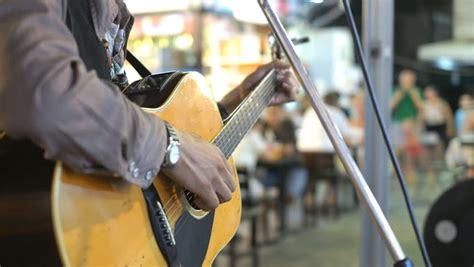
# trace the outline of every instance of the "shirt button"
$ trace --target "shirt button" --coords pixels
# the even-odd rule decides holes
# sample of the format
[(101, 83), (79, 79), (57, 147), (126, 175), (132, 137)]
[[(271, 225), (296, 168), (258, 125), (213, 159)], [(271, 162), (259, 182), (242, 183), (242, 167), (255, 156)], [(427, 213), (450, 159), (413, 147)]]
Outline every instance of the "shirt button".
[(138, 178), (139, 176), (139, 172), (140, 172), (139, 168), (135, 168), (134, 170), (133, 168), (132, 175), (133, 178)]
[(147, 172), (145, 176), (145, 179), (148, 181), (152, 180), (156, 175), (157, 174), (156, 170), (151, 170)]
[(129, 172), (133, 172), (136, 168), (136, 163), (133, 161), (132, 160), (129, 164), (128, 172), (129, 170)]

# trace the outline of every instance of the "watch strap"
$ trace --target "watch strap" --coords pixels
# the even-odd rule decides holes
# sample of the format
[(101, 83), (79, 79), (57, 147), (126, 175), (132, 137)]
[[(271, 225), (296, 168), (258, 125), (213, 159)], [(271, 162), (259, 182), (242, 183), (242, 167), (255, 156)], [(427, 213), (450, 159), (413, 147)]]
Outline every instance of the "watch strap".
[(166, 148), (164, 160), (161, 166), (165, 168), (169, 168), (175, 165), (170, 162), (170, 154), (173, 146), (179, 146), (180, 144), (179, 138), (176, 131), (172, 125), (165, 121), (164, 121), (167, 133), (167, 146)]
[(165, 126), (167, 130), (168, 140), (168, 145), (172, 142), (170, 141), (174, 141), (179, 143), (179, 138), (176, 131), (172, 125), (165, 121)]

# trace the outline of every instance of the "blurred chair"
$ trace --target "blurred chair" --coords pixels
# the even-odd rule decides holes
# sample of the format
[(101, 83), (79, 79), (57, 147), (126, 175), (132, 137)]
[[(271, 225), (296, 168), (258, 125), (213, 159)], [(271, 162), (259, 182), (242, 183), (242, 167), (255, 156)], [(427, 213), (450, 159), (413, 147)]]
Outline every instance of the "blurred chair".
[(304, 218), (305, 226), (316, 225), (318, 217), (319, 208), (316, 202), (316, 183), (319, 181), (327, 181), (330, 189), (333, 195), (329, 204), (326, 208), (328, 209), (328, 212), (332, 210), (336, 216), (340, 214), (340, 209), (338, 205), (338, 183), (340, 179), (340, 175), (335, 165), (336, 155), (334, 152), (303, 152), (302, 155), (304, 160), (304, 164), (308, 171), (308, 181), (305, 200), (303, 203), (304, 207)]
[[(233, 267), (237, 266), (238, 260), (242, 257), (247, 256), (251, 256), (252, 266), (255, 267), (259, 266), (259, 250), (260, 246), (258, 240), (258, 220), (262, 210), (262, 201), (251, 194), (250, 185), (250, 175), (246, 168), (237, 168), (237, 172), (239, 177), (239, 181), (242, 194), (242, 211), (241, 222), (250, 221), (250, 247), (242, 252), (238, 251), (238, 242), (242, 239), (238, 232), (228, 245), (228, 253), (230, 262), (229, 266)], [(246, 225), (244, 223), (240, 226)]]

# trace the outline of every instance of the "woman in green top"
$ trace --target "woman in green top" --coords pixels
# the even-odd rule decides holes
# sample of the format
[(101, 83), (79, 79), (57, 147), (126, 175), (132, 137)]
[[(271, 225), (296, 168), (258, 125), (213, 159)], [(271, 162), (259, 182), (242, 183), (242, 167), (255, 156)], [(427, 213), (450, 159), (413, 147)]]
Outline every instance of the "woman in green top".
[(390, 105), (392, 113), (392, 126), (394, 142), (395, 146), (401, 151), (404, 151), (402, 161), (403, 169), (407, 176), (408, 185), (414, 185), (416, 182), (416, 164), (420, 159), (422, 152), (421, 144), (419, 142), (418, 134), (419, 127), (417, 124), (417, 117), (420, 113), (423, 107), (423, 103), (421, 90), (416, 85), (416, 74), (410, 70), (403, 70), (399, 75), (399, 86), (394, 89)]
[(394, 122), (402, 122), (408, 119), (412, 119), (415, 120), (419, 111), (423, 108), (422, 94), (420, 89), (416, 85), (416, 75), (413, 71), (409, 70), (403, 70), (399, 76), (399, 86), (394, 89), (392, 100), (391, 102), (392, 118)]

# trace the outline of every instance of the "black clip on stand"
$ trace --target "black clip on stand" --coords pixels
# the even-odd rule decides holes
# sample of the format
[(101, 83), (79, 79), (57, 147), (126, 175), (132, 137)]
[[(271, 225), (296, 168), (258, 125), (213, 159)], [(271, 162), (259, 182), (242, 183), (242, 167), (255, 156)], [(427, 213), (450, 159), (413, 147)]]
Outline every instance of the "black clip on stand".
[(303, 66), (294, 49), (293, 43), (288, 37), (286, 32), (279, 19), (269, 4), (267, 0), (258, 0), (261, 8), (266, 17), (269, 24), (282, 49), (283, 49), (298, 78), (311, 102), (312, 106), (319, 118), (328, 135), (354, 186), (361, 201), (371, 216), (372, 220), (384, 242), (395, 263), (394, 267), (414, 267), (413, 263), (405, 255), (394, 233), (373, 194), (367, 184), (364, 177), (351, 155), (349, 149), (340, 135), (337, 129), (324, 105), (314, 84), (307, 74)]

